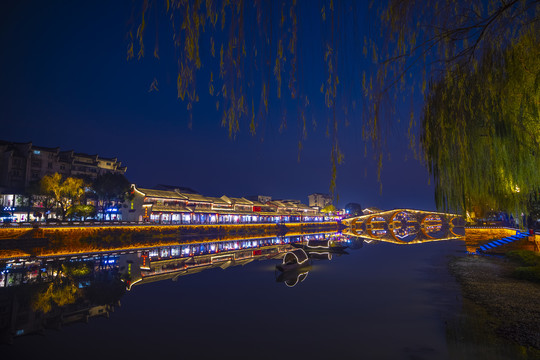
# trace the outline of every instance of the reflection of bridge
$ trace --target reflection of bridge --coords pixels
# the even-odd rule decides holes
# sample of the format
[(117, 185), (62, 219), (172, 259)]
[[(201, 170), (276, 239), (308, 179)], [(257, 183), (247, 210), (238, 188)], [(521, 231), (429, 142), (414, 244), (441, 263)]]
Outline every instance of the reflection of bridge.
[(399, 244), (410, 244), (455, 239), (459, 239), (465, 236), (464, 227), (464, 221), (459, 215), (453, 214), (405, 209), (397, 209), (345, 219), (342, 223), (348, 227), (344, 233), (348, 235), (356, 236), (374, 240), (394, 243)]

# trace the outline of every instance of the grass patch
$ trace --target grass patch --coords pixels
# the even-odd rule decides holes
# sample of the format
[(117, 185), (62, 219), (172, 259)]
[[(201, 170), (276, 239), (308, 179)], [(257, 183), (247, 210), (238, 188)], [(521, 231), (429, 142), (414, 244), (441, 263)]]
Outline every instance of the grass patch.
[(511, 251), (506, 253), (506, 256), (524, 266), (533, 266), (540, 265), (540, 255), (534, 251), (524, 250), (517, 250)]
[(531, 251), (523, 250), (517, 250), (515, 251), (511, 251), (506, 254), (507, 257), (515, 261), (521, 266), (514, 269), (511, 275), (516, 278), (530, 281), (540, 283), (540, 255), (535, 252)]
[(540, 265), (535, 265), (537, 266), (518, 267), (513, 271), (512, 276), (513, 276), (519, 279), (528, 280), (528, 281), (540, 283)]

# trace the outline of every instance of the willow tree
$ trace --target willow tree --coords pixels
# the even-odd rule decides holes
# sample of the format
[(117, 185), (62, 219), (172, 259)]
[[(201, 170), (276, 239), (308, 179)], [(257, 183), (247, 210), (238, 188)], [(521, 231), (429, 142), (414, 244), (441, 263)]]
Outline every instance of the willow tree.
[[(411, 146), (419, 152), (435, 182), (435, 195), (438, 208), (468, 211), (474, 208), (505, 210), (512, 212), (524, 210), (530, 192), (539, 186), (538, 147), (537, 137), (539, 124), (538, 107), (539, 9), (539, 0), (484, 1), (440, 0), (430, 2), (430, 7), (423, 1), (412, 0), (408, 1), (390, 0), (378, 10), (384, 25), (382, 35), (389, 39), (378, 69), (377, 87), (381, 94), (409, 96), (418, 91), (424, 99), (424, 106), (420, 109), (410, 108), (409, 123)], [(415, 141), (419, 131), (422, 141)]]
[(538, 33), (531, 32), (524, 35), (514, 44), (509, 45), (501, 55), (488, 51), (480, 61), (458, 65), (446, 71), (441, 79), (431, 84), (422, 118), (422, 146), (429, 169), (436, 181), (436, 199), (442, 207), (452, 207), (466, 210), (478, 207), (485, 209), (505, 209), (513, 212), (526, 210), (529, 194), (540, 188), (540, 41)]
[[(395, 125), (400, 118), (407, 121), (411, 149), (422, 151), (436, 181), (441, 207), (445, 204), (466, 208), (470, 203), (459, 190), (450, 191), (438, 173), (449, 164), (431, 156), (432, 152), (419, 147), (418, 135), (423, 112), (413, 105), (421, 98), (426, 103), (433, 101), (437, 85), (454, 76), (458, 78), (483, 62), (505, 65), (497, 61), (528, 32), (538, 32), (539, 0), (484, 1), (452, 0), (435, 0), (428, 3), (420, 0), (394, 0), (363, 2), (351, 0), (289, 0), (261, 0), (255, 1), (233, 0), (141, 0), (133, 13), (133, 29), (129, 33), (128, 58), (142, 58), (146, 52), (144, 37), (149, 28), (149, 20), (166, 13), (177, 52), (178, 73), (177, 82), (178, 95), (190, 113), (202, 90), (215, 97), (215, 106), (221, 117), (221, 123), (233, 138), (241, 129), (247, 128), (252, 135), (260, 131), (268, 116), (272, 99), (278, 107), (286, 96), (298, 104), (299, 153), (308, 133), (307, 108), (310, 103), (322, 101), (328, 109), (327, 133), (331, 140), (332, 179), (331, 190), (335, 190), (337, 165), (344, 159), (339, 144), (339, 130), (350, 121), (361, 122), (364, 142), (372, 145), (381, 168), (387, 130)], [(324, 72), (313, 74), (303, 74), (304, 62), (317, 60), (323, 64)], [(313, 41), (319, 43), (320, 52), (314, 52), (305, 45)], [(158, 28), (152, 56), (159, 58)], [(158, 90), (158, 78), (150, 84), (150, 91)], [(288, 126), (287, 117), (282, 116), (280, 129)], [(321, 91), (317, 98), (306, 84)], [(214, 62), (215, 66), (202, 66)]]
[[(271, 108), (280, 108), (284, 101), (296, 104), (299, 157), (310, 129), (323, 128), (333, 144), (330, 152), (332, 178), (331, 191), (334, 191), (338, 164), (343, 161), (343, 154), (340, 148), (338, 130), (350, 120), (355, 109), (362, 107), (363, 102), (348, 95), (350, 88), (356, 88), (361, 98), (360, 73), (353, 65), (356, 59), (363, 58), (362, 47), (357, 46), (362, 40), (356, 27), (365, 4), (352, 0), (325, 0), (315, 4), (311, 1), (283, 0), (261, 0), (257, 1), (229, 0), (218, 1), (210, 0), (141, 0), (133, 9), (127, 54), (128, 59), (141, 59), (149, 52), (158, 60), (160, 56), (158, 32), (165, 19), (172, 35), (178, 63), (177, 90), (178, 98), (185, 103), (190, 116), (189, 127), (193, 121), (191, 112), (203, 92), (213, 97), (219, 123), (228, 130), (229, 136), (234, 138), (241, 130), (264, 139), (265, 125), (270, 118), (277, 120), (280, 132), (291, 125), (287, 114), (271, 114)], [(312, 101), (324, 103), (328, 109), (326, 126), (319, 126), (321, 120), (309, 115), (309, 106)], [(307, 61), (318, 61), (323, 72), (307, 73), (303, 64)], [(159, 90), (159, 79), (155, 78), (150, 85), (150, 91)], [(148, 36), (154, 44), (153, 51), (147, 52)], [(312, 84), (308, 90), (305, 85), (308, 81)]]

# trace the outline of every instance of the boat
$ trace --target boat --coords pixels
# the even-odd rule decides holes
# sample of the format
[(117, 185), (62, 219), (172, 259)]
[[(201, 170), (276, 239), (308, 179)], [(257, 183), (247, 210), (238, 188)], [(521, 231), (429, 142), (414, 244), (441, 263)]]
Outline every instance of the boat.
[(276, 265), (276, 269), (282, 272), (297, 270), (302, 267), (309, 265), (309, 258), (306, 252), (302, 249), (295, 249), (285, 254), (282, 261), (282, 264)]
[(290, 271), (288, 272), (284, 272), (280, 273), (278, 277), (276, 278), (276, 282), (281, 282), (285, 283), (287, 287), (293, 287), (297, 285), (298, 283), (303, 282), (306, 278), (309, 272), (310, 271)]

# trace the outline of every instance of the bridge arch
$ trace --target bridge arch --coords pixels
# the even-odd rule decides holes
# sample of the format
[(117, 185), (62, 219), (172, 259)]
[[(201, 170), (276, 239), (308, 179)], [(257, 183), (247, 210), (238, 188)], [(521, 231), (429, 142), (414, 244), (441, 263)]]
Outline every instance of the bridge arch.
[(392, 236), (396, 241), (403, 242), (407, 243), (414, 240), (417, 236), (419, 225), (416, 216), (411, 211), (405, 210), (398, 210), (391, 216), (390, 223), (390, 232)]

